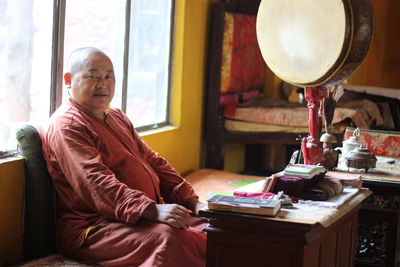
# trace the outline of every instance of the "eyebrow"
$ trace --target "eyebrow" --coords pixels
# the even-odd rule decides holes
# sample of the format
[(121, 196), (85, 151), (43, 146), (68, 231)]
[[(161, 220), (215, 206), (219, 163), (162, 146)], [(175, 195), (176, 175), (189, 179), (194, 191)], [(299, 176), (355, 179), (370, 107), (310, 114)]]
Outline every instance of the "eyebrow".
[[(94, 72), (98, 72), (99, 70), (95, 68), (92, 68), (88, 70), (88, 72), (93, 73)], [(112, 70), (114, 69), (109, 69), (111, 70), (106, 70), (106, 72), (111, 73), (115, 72)]]

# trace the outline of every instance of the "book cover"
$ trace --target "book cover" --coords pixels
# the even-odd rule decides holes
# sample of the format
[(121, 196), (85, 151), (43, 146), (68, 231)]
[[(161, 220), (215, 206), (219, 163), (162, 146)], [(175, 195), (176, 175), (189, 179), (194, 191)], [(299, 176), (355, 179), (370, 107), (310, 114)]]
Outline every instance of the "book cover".
[(316, 175), (323, 173), (327, 170), (322, 166), (314, 165), (296, 164), (292, 164), (294, 165), (288, 165), (284, 170), (284, 174), (287, 175), (292, 175), (299, 176), (307, 178), (311, 178)]
[(260, 215), (275, 216), (279, 211), (281, 207), (281, 203), (280, 200), (264, 199), (260, 199), (244, 197), (229, 196), (215, 195), (207, 201), (208, 203), (208, 209), (213, 210), (231, 211), (233, 212), (253, 214)]

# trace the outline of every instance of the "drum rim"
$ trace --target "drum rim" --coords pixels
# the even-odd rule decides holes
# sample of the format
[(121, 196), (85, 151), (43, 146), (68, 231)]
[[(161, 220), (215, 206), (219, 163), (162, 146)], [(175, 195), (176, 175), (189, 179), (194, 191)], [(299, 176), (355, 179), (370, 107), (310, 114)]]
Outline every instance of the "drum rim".
[[(332, 80), (335, 81), (334, 77), (344, 70), (341, 68), (346, 64), (352, 49), (356, 40), (354, 39), (355, 31), (356, 17), (353, 5), (352, 0), (343, 0), (343, 6), (345, 14), (345, 36), (341, 51), (334, 64), (319, 78), (311, 82), (299, 83), (284, 79), (277, 75), (280, 79), (290, 84), (300, 87), (310, 87), (323, 86), (327, 84)], [(374, 16), (371, 5), (369, 2), (370, 7), (369, 7), (372, 17), (372, 34), (370, 39), (369, 46), (365, 54), (362, 59), (358, 64), (349, 74), (353, 73), (361, 64), (363, 60), (367, 54), (372, 44), (372, 37), (374, 34)], [(341, 80), (338, 80), (337, 83), (341, 82)], [(268, 66), (268, 62), (264, 60)]]

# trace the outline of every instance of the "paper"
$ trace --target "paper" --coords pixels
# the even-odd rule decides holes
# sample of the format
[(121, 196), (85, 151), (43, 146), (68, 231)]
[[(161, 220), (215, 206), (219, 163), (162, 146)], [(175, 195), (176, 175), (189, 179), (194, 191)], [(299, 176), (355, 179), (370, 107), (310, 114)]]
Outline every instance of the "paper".
[(326, 201), (321, 201), (303, 200), (299, 200), (298, 203), (301, 204), (313, 205), (314, 206), (329, 208), (333, 208), (335, 209), (339, 207), (355, 195), (356, 195), (359, 190), (358, 188), (349, 187), (345, 187), (342, 193), (339, 194), (333, 197)]

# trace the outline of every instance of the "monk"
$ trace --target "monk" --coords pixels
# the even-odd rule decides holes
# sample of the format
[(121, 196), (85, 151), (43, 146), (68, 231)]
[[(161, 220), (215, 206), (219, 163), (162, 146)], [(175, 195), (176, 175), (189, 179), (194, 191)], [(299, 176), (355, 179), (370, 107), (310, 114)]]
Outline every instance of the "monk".
[(57, 195), (57, 231), (60, 251), (82, 262), (110, 266), (167, 266), (171, 267), (188, 266), (205, 266), (206, 234), (200, 230), (206, 225), (200, 218), (196, 217), (198, 210), (204, 206), (192, 188), (167, 161), (152, 150), (139, 136), (127, 116), (121, 110), (109, 108), (115, 90), (115, 77), (112, 63), (108, 56), (99, 49), (88, 47), (75, 50), (69, 58), (69, 69), (63, 76), (71, 98), (51, 116), (49, 124), (43, 131), (43, 150)]

